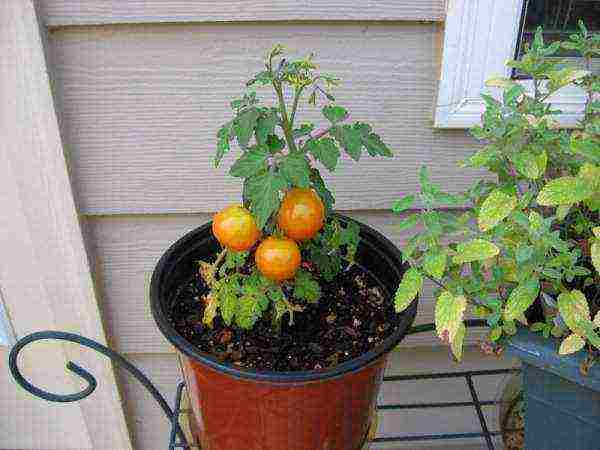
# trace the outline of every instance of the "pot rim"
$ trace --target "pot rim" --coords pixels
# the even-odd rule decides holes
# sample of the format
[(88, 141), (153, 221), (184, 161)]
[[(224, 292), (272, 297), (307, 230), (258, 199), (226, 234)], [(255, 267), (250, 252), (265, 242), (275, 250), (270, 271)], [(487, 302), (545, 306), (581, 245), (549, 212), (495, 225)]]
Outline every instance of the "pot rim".
[[(411, 304), (402, 314), (402, 319), (394, 332), (379, 345), (355, 358), (337, 365), (331, 369), (303, 371), (289, 371), (281, 372), (239, 368), (227, 363), (220, 362), (211, 354), (203, 352), (178, 333), (170, 323), (161, 305), (160, 298), (160, 289), (161, 279), (170, 260), (200, 236), (211, 230), (212, 221), (201, 226), (187, 233), (170, 246), (157, 263), (152, 275), (150, 286), (150, 301), (152, 314), (159, 329), (169, 342), (185, 355), (199, 363), (237, 378), (269, 382), (292, 383), (324, 380), (339, 377), (347, 373), (357, 371), (378, 359), (395, 347), (406, 335), (415, 318), (417, 309), (418, 299), (414, 300)], [(352, 221), (357, 223), (360, 227), (361, 240), (365, 243), (376, 242), (382, 247), (388, 255), (388, 262), (391, 266), (391, 260), (395, 258), (398, 262), (397, 270), (407, 271), (408, 263), (402, 263), (402, 254), (393, 243), (379, 232), (362, 223), (337, 213), (331, 215), (344, 222)]]

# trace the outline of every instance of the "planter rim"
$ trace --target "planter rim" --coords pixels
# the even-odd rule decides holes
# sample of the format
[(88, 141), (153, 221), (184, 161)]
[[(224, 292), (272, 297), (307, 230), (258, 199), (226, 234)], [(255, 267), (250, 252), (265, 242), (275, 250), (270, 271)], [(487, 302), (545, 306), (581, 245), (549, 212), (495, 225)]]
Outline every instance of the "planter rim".
[(507, 351), (513, 356), (515, 356), (525, 363), (538, 368), (555, 374), (570, 381), (595, 391), (600, 391), (600, 366), (596, 364), (592, 367), (587, 375), (583, 375), (580, 370), (580, 365), (585, 359), (585, 352), (580, 351), (570, 355), (563, 356), (559, 355), (558, 350), (560, 346), (559, 340), (555, 338), (551, 338), (547, 339), (540, 335), (532, 332), (524, 327), (520, 327), (516, 335), (512, 336), (507, 345)]
[[(161, 305), (160, 287), (161, 277), (173, 256), (194, 241), (211, 230), (212, 221), (201, 226), (187, 233), (169, 247), (159, 260), (153, 272), (150, 285), (150, 302), (152, 314), (157, 325), (162, 333), (176, 349), (199, 363), (237, 378), (268, 382), (289, 383), (317, 381), (339, 377), (349, 372), (355, 372), (378, 359), (395, 347), (404, 337), (407, 333), (414, 320), (417, 309), (418, 299), (414, 300), (410, 306), (403, 312), (401, 320), (395, 331), (379, 345), (355, 358), (340, 364), (330, 369), (315, 371), (294, 371), (280, 372), (238, 368), (230, 364), (220, 362), (211, 354), (203, 352), (178, 333), (170, 323)], [(368, 226), (338, 213), (330, 215), (346, 223), (350, 221), (357, 223), (360, 227), (361, 240), (364, 246), (370, 242), (377, 242), (391, 258), (396, 259), (404, 271), (408, 267), (407, 263), (402, 263), (402, 255), (395, 245), (379, 232)]]

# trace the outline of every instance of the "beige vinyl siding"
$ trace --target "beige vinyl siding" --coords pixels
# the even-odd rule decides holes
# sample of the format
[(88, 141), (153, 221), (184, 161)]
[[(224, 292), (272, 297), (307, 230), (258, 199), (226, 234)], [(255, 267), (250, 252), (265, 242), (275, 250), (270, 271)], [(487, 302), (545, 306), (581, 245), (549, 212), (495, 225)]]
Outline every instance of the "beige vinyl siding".
[[(337, 93), (339, 103), (348, 107), (354, 120), (372, 122), (395, 152), (393, 160), (365, 157), (358, 165), (346, 157), (332, 180), (339, 209), (386, 209), (402, 193), (414, 192), (417, 188), (417, 170), (423, 163), (434, 168), (433, 179), (451, 192), (466, 187), (480, 173), (458, 169), (457, 162), (477, 145), (464, 131), (434, 131), (431, 126), (432, 108), (439, 68), (437, 24), (326, 23), (322, 24), (270, 24), (147, 25), (112, 27), (81, 27), (58, 30), (51, 34), (51, 47), (57, 94), (62, 108), (65, 138), (70, 150), (73, 178), (81, 212), (87, 214), (128, 214), (212, 212), (239, 198), (240, 183), (226, 174), (232, 158), (226, 158), (223, 169), (215, 170), (212, 163), (217, 128), (232, 116), (227, 103), (243, 91), (243, 82), (260, 69), (263, 55), (274, 43), (280, 42), (300, 52), (316, 51), (324, 70), (338, 74), (345, 81)], [(318, 111), (301, 112), (299, 121), (316, 118)]]
[(92, 24), (177, 22), (219, 22), (320, 21), (417, 21), (439, 21), (444, 19), (444, 0), (372, 0), (356, 2), (344, 0), (275, 0), (230, 1), (198, 0), (103, 0), (44, 0), (41, 4), (46, 24), (53, 26)]
[[(419, 434), (430, 434), (438, 432), (480, 432), (475, 410), (471, 407), (459, 407), (442, 410), (379, 411), (379, 437), (410, 433)], [(484, 357), (476, 350), (466, 349), (463, 364), (452, 363), (446, 350), (421, 348), (392, 353), (386, 375), (414, 374), (435, 371), (455, 371), (504, 368), (513, 366), (514, 362), (506, 358)], [(163, 450), (168, 439), (169, 424), (146, 391), (135, 381), (124, 373), (120, 378), (126, 400), (126, 407), (135, 441), (136, 448), (147, 450)], [(378, 403), (406, 403), (470, 401), (470, 394), (463, 378), (431, 381), (412, 381), (384, 383)], [(176, 386), (182, 380), (176, 354), (134, 354), (126, 356), (154, 380), (160, 390), (170, 399), (174, 398)], [(378, 445), (371, 450), (389, 449), (402, 450), (480, 450), (486, 448), (481, 439), (463, 439), (449, 444), (432, 442)], [(495, 400), (508, 375), (494, 375), (474, 378), (474, 382), (480, 394), (480, 400)], [(483, 410), (491, 430), (499, 429), (496, 406), (485, 406)], [(496, 440), (497, 449), (502, 448)]]

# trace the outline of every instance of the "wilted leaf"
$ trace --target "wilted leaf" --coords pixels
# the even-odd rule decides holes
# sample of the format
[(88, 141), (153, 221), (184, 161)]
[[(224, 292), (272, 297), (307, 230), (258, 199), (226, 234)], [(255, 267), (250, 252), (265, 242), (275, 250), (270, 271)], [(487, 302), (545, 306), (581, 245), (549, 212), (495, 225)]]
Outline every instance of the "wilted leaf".
[(566, 355), (574, 353), (582, 349), (585, 345), (585, 340), (581, 337), (576, 334), (571, 334), (563, 340), (559, 348), (559, 355)]
[(466, 326), (461, 322), (457, 331), (454, 339), (451, 343), (451, 349), (453, 354), (457, 361), (462, 361), (464, 339), (466, 334)]
[(441, 340), (448, 344), (453, 342), (462, 324), (465, 310), (468, 302), (464, 296), (456, 296), (445, 290), (437, 299), (435, 310), (435, 322), (437, 333)]
[(589, 184), (584, 180), (580, 178), (567, 176), (567, 177), (558, 178), (551, 181), (544, 186), (538, 195), (537, 200), (540, 205), (547, 206), (556, 206), (577, 203), (587, 198), (592, 194), (592, 190)]
[(475, 239), (468, 242), (459, 244), (457, 247), (457, 253), (453, 258), (454, 263), (459, 264), (476, 261), (484, 260), (495, 256), (499, 254), (499, 248), (494, 244), (488, 241), (481, 239)]
[(571, 292), (565, 293), (561, 293), (558, 298), (558, 308), (562, 318), (569, 329), (575, 333), (581, 335), (585, 333), (584, 327), (582, 326), (582, 322), (590, 321), (590, 312), (588, 302), (584, 294), (577, 290), (572, 290)]
[(419, 271), (415, 268), (410, 268), (404, 275), (402, 280), (395, 294), (394, 303), (396, 312), (399, 313), (405, 310), (417, 296), (423, 284), (423, 277)]
[(513, 289), (507, 301), (504, 311), (504, 315), (507, 320), (513, 320), (517, 319), (533, 304), (539, 293), (540, 286), (538, 278), (530, 278)]
[(205, 306), (203, 318), (203, 323), (212, 328), (214, 318), (216, 317), (217, 311), (219, 304), (218, 300), (211, 295), (208, 295), (204, 298)]
[(513, 211), (517, 204), (517, 198), (511, 195), (509, 195), (499, 190), (496, 190), (489, 195), (484, 201), (480, 209), (478, 217), (478, 222), (479, 226), (482, 231), (487, 231), (495, 226), (509, 215)]

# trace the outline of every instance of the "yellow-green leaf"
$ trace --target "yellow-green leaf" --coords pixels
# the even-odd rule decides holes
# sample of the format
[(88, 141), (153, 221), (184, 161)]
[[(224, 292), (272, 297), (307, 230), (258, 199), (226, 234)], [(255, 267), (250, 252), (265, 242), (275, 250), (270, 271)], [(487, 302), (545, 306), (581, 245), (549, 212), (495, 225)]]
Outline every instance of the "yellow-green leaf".
[(566, 177), (558, 178), (551, 181), (544, 186), (538, 195), (537, 201), (540, 205), (547, 206), (556, 206), (577, 203), (591, 196), (593, 192), (588, 182), (580, 177)]
[(537, 179), (545, 172), (547, 161), (547, 155), (544, 151), (539, 155), (535, 155), (534, 153), (527, 151), (522, 151), (510, 157), (512, 162), (513, 162), (516, 169), (519, 173), (529, 179)]
[(600, 238), (600, 227), (594, 227), (592, 230), (593, 233), (595, 237)]
[(597, 272), (600, 274), (600, 238), (596, 238), (592, 244), (590, 249), (591, 251), (591, 256), (592, 262)]
[(499, 190), (496, 190), (487, 197), (481, 206), (478, 217), (478, 223), (481, 230), (486, 231), (492, 228), (504, 219), (513, 211), (517, 204), (517, 199), (515, 196), (509, 195)]
[(494, 77), (485, 81), (485, 86), (487, 87), (504, 88), (502, 89), (507, 88), (512, 86), (516, 84), (515, 83), (512, 79), (508, 78), (500, 77)]
[(463, 346), (464, 340), (466, 333), (466, 326), (461, 322), (457, 331), (454, 339), (451, 343), (451, 350), (453, 354), (457, 361), (461, 361), (463, 353)]
[(462, 243), (457, 246), (457, 253), (453, 258), (454, 263), (459, 264), (476, 261), (484, 260), (498, 255), (500, 250), (495, 244), (483, 239), (475, 239), (464, 243)]
[(502, 327), (500, 326), (494, 326), (490, 331), (489, 335), (489, 339), (493, 342), (495, 342), (499, 340), (502, 335), (503, 331)]
[(508, 320), (519, 320), (524, 312), (532, 305), (538, 295), (540, 286), (538, 278), (531, 278), (523, 282), (513, 289), (506, 303), (504, 311), (504, 317)]
[(559, 348), (559, 355), (566, 355), (574, 353), (582, 349), (585, 345), (585, 340), (581, 337), (576, 334), (571, 334), (563, 340)]
[(447, 344), (452, 343), (456, 337), (463, 320), (464, 312), (468, 303), (464, 295), (456, 296), (445, 290), (437, 299), (435, 310), (435, 323), (438, 336)]
[(203, 323), (208, 326), (212, 328), (214, 319), (217, 313), (217, 309), (219, 305), (218, 300), (211, 295), (209, 295), (204, 299), (205, 303), (205, 306), (203, 318)]
[(598, 328), (600, 327), (600, 311), (598, 311), (595, 316), (593, 322), (595, 327)]
[(439, 279), (443, 276), (446, 266), (447, 257), (447, 253), (445, 249), (438, 249), (430, 249), (425, 255), (423, 261), (423, 270), (428, 274), (434, 278)]
[(396, 312), (399, 313), (405, 310), (412, 302), (416, 297), (422, 286), (423, 281), (423, 277), (419, 271), (414, 268), (410, 268), (405, 274), (395, 294), (394, 303)]
[(583, 335), (585, 332), (582, 322), (590, 321), (590, 312), (587, 299), (583, 293), (577, 290), (566, 293), (561, 293), (558, 298), (558, 309), (567, 327), (576, 334)]

